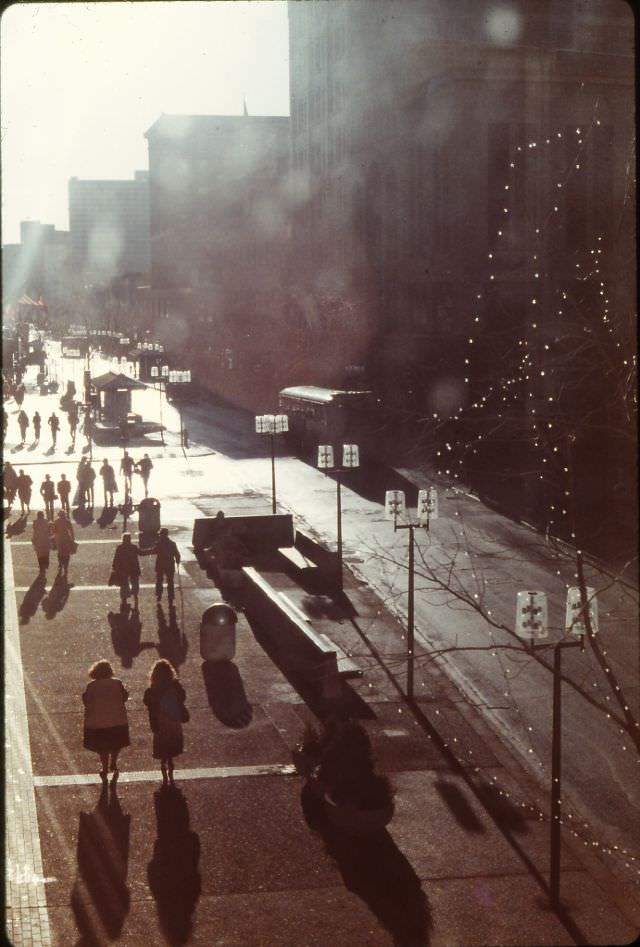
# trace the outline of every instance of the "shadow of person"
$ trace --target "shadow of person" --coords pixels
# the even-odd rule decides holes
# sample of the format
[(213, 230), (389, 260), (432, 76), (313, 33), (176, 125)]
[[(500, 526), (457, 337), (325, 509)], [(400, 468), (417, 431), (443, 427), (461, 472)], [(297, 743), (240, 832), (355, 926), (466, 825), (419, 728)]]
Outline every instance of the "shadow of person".
[(36, 612), (40, 602), (44, 595), (46, 590), (46, 573), (39, 573), (25, 594), (18, 610), (19, 622), (20, 625), (26, 625)]
[(28, 513), (21, 513), (17, 519), (11, 523), (8, 523), (4, 534), (8, 537), (16, 536), (24, 532), (28, 523)]
[(307, 824), (321, 835), (327, 852), (335, 862), (347, 889), (363, 900), (393, 939), (394, 947), (429, 947), (433, 922), (431, 908), (418, 876), (387, 830), (383, 829), (366, 835), (351, 835), (329, 824), (322, 811), (323, 804), (306, 785), (302, 791), (301, 803)]
[(158, 643), (157, 647), (160, 657), (169, 660), (176, 669), (186, 660), (188, 649), (188, 640), (178, 624), (176, 610), (173, 606), (169, 606), (169, 619), (168, 623), (162, 607), (159, 603), (157, 609), (158, 633)]
[(77, 848), (77, 874), (71, 894), (71, 904), (80, 936), (75, 947), (95, 947), (108, 944), (119, 937), (130, 906), (130, 896), (127, 881), (131, 816), (123, 812), (117, 797), (115, 785), (108, 788), (104, 786), (101, 792), (97, 806), (92, 812), (80, 812)]
[(156, 902), (160, 925), (167, 942), (171, 945), (182, 945), (187, 943), (191, 935), (193, 913), (201, 892), (201, 880), (199, 870), (200, 844), (199, 836), (189, 828), (189, 813), (186, 801), (181, 790), (173, 786), (163, 786), (153, 794), (157, 825), (157, 837), (154, 844), (153, 856), (147, 867), (147, 874), (150, 890)]
[(58, 573), (48, 594), (43, 600), (42, 607), (47, 619), (52, 620), (57, 613), (63, 609), (68, 599), (70, 590), (74, 585), (68, 582), (66, 578), (62, 573)]
[(105, 506), (100, 515), (96, 521), (98, 526), (102, 529), (113, 523), (117, 515), (117, 507), (113, 506)]
[(213, 712), (220, 722), (232, 728), (240, 729), (249, 725), (252, 719), (252, 708), (246, 697), (243, 683), (237, 667), (232, 661), (226, 660), (219, 661), (202, 661), (202, 673), (209, 704)]
[(141, 642), (141, 635), (142, 625), (137, 609), (128, 610), (124, 612), (117, 612), (109, 611), (108, 616), (108, 621), (111, 628), (111, 638), (114, 651), (118, 656), (124, 669), (132, 667), (134, 658), (138, 657), (143, 650), (155, 648), (154, 642)]
[(81, 506), (72, 510), (72, 518), (79, 526), (88, 526), (94, 521), (93, 512), (93, 508), (85, 506)]

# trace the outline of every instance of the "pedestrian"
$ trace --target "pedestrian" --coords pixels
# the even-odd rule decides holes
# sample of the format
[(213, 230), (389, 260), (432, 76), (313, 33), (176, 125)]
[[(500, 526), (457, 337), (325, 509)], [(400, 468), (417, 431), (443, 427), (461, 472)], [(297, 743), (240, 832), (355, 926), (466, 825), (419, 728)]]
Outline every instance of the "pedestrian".
[(120, 599), (122, 608), (126, 607), (129, 595), (134, 594), (134, 610), (138, 611), (138, 602), (140, 570), (139, 556), (141, 552), (138, 546), (131, 541), (131, 534), (126, 532), (122, 534), (122, 541), (115, 551), (112, 566), (112, 572), (109, 581), (109, 585), (120, 585)]
[(34, 548), (38, 562), (40, 574), (44, 574), (49, 566), (50, 553), (51, 549), (52, 531), (50, 523), (46, 520), (43, 511), (39, 510), (36, 514), (36, 518), (33, 523), (32, 530), (32, 544)]
[(142, 459), (138, 461), (135, 467), (136, 471), (141, 474), (144, 487), (144, 494), (146, 498), (148, 495), (148, 484), (150, 473), (153, 468), (153, 464), (148, 454), (146, 452)]
[(29, 425), (29, 419), (25, 411), (21, 409), (18, 414), (17, 421), (20, 429), (21, 435), (21, 443), (24, 444), (26, 437), (26, 432)]
[(3, 470), (3, 478), (4, 490), (8, 505), (8, 510), (11, 511), (18, 487), (18, 475), (10, 462), (5, 462)]
[(102, 467), (100, 468), (99, 473), (103, 480), (104, 502), (105, 508), (107, 505), (107, 497), (109, 500), (109, 506), (113, 506), (113, 494), (118, 491), (114, 468), (108, 463), (108, 459), (104, 458)]
[(189, 448), (189, 433), (187, 428), (183, 426), (182, 433), (182, 445), (185, 450)]
[(70, 514), (70, 508), (69, 499), (71, 487), (71, 483), (67, 480), (66, 475), (62, 472), (61, 477), (56, 486), (57, 492), (60, 499), (62, 509), (68, 514)]
[(132, 494), (132, 475), (134, 468), (134, 463), (133, 459), (126, 450), (125, 450), (120, 463), (120, 473), (124, 475), (125, 489), (125, 499)]
[(148, 710), (150, 727), (153, 734), (153, 758), (160, 760), (163, 784), (174, 783), (174, 758), (182, 754), (184, 747), (182, 724), (188, 720), (188, 713), (185, 706), (186, 692), (178, 680), (174, 666), (166, 659), (159, 659), (152, 667), (149, 677), (149, 686), (145, 691), (143, 701)]
[(157, 601), (161, 600), (163, 588), (163, 581), (166, 577), (169, 606), (173, 604), (175, 595), (174, 588), (174, 582), (175, 566), (180, 564), (181, 558), (178, 548), (175, 542), (169, 538), (168, 528), (164, 527), (160, 529), (158, 543), (149, 551), (156, 554), (155, 568), (156, 576), (155, 592)]
[(21, 512), (24, 513), (26, 508), (26, 512), (30, 513), (30, 505), (33, 483), (32, 478), (21, 469), (17, 479), (17, 491), (21, 506)]
[(45, 504), (45, 512), (48, 520), (53, 520), (54, 512), (54, 501), (56, 497), (55, 485), (51, 479), (49, 474), (46, 474), (44, 479), (40, 487), (40, 493), (44, 500)]
[(18, 383), (16, 388), (14, 397), (17, 404), (21, 406), (24, 400), (25, 394), (25, 387), (23, 383)]
[(72, 441), (72, 446), (75, 447), (76, 436), (78, 423), (78, 416), (77, 412), (69, 412), (69, 421), (70, 433)]
[(109, 768), (112, 773), (112, 785), (116, 782), (119, 776), (118, 757), (121, 750), (130, 745), (129, 729), (126, 708), (128, 693), (122, 682), (114, 676), (113, 669), (109, 661), (102, 659), (93, 664), (88, 671), (88, 675), (91, 679), (82, 695), (84, 710), (83, 747), (98, 754), (101, 762), (100, 777), (103, 783), (107, 783)]
[(81, 490), (86, 500), (89, 509), (93, 509), (94, 505), (94, 482), (96, 477), (96, 473), (90, 462), (88, 460), (84, 465), (81, 472)]
[(72, 553), (75, 552), (76, 546), (73, 528), (71, 523), (63, 510), (60, 510), (53, 524), (53, 535), (58, 557), (58, 573), (64, 573), (65, 579), (68, 574), (69, 559)]
[(41, 417), (38, 411), (36, 410), (32, 418), (32, 421), (34, 433), (34, 440), (36, 443), (39, 442), (41, 433)]
[(48, 420), (48, 423), (51, 429), (52, 445), (55, 450), (55, 446), (56, 448), (57, 435), (60, 425), (60, 421), (54, 411)]

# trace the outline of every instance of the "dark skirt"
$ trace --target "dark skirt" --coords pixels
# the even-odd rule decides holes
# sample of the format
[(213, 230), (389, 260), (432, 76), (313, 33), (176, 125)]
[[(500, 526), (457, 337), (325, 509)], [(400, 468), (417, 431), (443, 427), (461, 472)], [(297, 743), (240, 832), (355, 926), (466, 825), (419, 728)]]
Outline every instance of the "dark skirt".
[(184, 747), (182, 726), (180, 722), (167, 721), (163, 720), (160, 728), (153, 733), (153, 758), (162, 760), (175, 757), (183, 753)]
[(130, 745), (129, 732), (128, 724), (106, 728), (84, 729), (83, 740), (83, 745), (85, 749), (101, 754), (117, 752), (123, 748)]

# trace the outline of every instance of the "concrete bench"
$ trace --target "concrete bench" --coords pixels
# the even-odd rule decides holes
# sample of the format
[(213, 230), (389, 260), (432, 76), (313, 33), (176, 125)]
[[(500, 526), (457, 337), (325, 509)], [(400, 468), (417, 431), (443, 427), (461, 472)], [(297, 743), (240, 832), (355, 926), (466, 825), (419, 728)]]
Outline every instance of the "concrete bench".
[(279, 555), (285, 559), (288, 565), (292, 566), (300, 572), (319, 569), (317, 563), (300, 552), (295, 546), (283, 548), (283, 547), (278, 548)]
[(244, 567), (242, 571), (246, 611), (250, 619), (254, 615), (257, 621), (262, 622), (280, 645), (289, 663), (315, 685), (324, 699), (335, 700), (341, 696), (341, 688), (337, 649), (327, 636), (316, 632), (310, 620), (282, 593), (271, 586), (269, 582), (252, 567)]
[(294, 537), (293, 518), (291, 514), (275, 514), (271, 515), (238, 515), (225, 517), (221, 521), (216, 517), (196, 518), (193, 523), (192, 543), (195, 553), (201, 553), (216, 540), (231, 530), (239, 538), (250, 554), (258, 554), (294, 545)]

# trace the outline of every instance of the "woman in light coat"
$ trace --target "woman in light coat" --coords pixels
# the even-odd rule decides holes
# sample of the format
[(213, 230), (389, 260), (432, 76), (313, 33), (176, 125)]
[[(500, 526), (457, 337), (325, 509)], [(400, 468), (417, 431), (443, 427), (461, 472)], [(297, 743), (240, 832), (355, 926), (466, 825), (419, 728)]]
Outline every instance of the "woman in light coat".
[(130, 744), (128, 722), (125, 703), (128, 698), (128, 693), (121, 681), (113, 676), (113, 668), (107, 660), (101, 659), (89, 668), (88, 674), (91, 679), (82, 696), (85, 710), (84, 718), (83, 747), (98, 754), (102, 765), (100, 776), (103, 782), (107, 782), (108, 768), (113, 772), (112, 782), (116, 782), (119, 774), (117, 761), (120, 750)]

